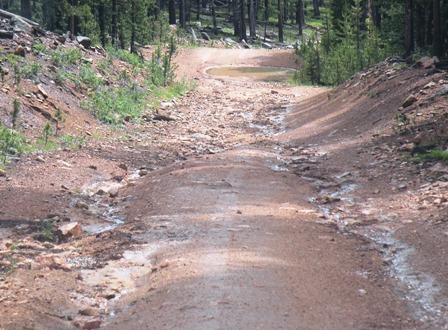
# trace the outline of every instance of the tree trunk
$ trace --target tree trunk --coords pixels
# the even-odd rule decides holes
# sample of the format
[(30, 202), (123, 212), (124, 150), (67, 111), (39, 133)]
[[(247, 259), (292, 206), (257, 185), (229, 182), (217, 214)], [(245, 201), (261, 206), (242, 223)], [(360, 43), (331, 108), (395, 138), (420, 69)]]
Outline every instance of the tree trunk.
[(213, 33), (216, 34), (217, 32), (217, 21), (215, 7), (215, 1), (213, 0), (211, 0), (212, 13), (213, 25)]
[(427, 15), (426, 26), (425, 46), (426, 45), (432, 45), (433, 43), (433, 6), (433, 2), (434, 1), (430, 0), (427, 3), (427, 9), (425, 14)]
[(299, 35), (301, 36), (303, 35), (304, 17), (304, 7), (303, 0), (298, 0), (296, 4), (297, 4), (296, 11), (296, 24), (298, 24), (299, 30)]
[(254, 1), (256, 0), (249, 0), (249, 23), (250, 37), (254, 39), (256, 38), (256, 27), (255, 10)]
[(169, 9), (168, 7), (169, 15), (169, 24), (171, 25), (176, 24), (176, 15), (175, 0), (169, 0)]
[(21, 16), (23, 16), (23, 17), (31, 20), (32, 18), (31, 1), (32, 0), (21, 0)]
[(406, 57), (410, 56), (413, 51), (415, 50), (414, 33), (414, 0), (405, 0), (405, 55)]
[(423, 48), (425, 44), (425, 34), (426, 28), (424, 14), (424, 9), (422, 5), (422, 4), (417, 2), (415, 5), (415, 18), (414, 16), (415, 26), (416, 26), (420, 27), (416, 30), (415, 34), (416, 44), (417, 47)]
[(186, 29), (186, 21), (185, 4), (185, 0), (179, 0), (179, 20), (180, 26), (181, 28)]
[(380, 23), (380, 18), (379, 20), (380, 15), (378, 15), (378, 8), (377, 3), (376, 5), (377, 0), (368, 0), (368, 15), (371, 22), (377, 29), (380, 29), (381, 28)]
[(315, 18), (319, 18), (320, 17), (319, 0), (313, 0), (313, 8), (314, 16)]
[(126, 48), (125, 37), (125, 33), (124, 26), (123, 17), (122, 13), (125, 13), (125, 6), (123, 2), (120, 2), (118, 3), (119, 7), (119, 13), (120, 13), (118, 17), (118, 37), (121, 49), (125, 49)]
[(234, 36), (239, 37), (237, 38), (241, 39), (241, 35), (240, 16), (240, 11), (239, 0), (234, 0), (232, 1), (233, 9), (233, 18), (234, 32)]
[(284, 41), (283, 24), (283, 15), (282, 4), (281, 0), (278, 0), (278, 22), (279, 40), (282, 44)]
[(112, 0), (112, 17), (111, 15), (112, 20), (111, 33), (112, 45), (116, 45), (117, 36), (118, 26), (118, 19), (117, 15), (118, 11), (118, 0)]
[(267, 28), (267, 24), (269, 17), (269, 0), (265, 0), (264, 4), (265, 8), (264, 13), (264, 41), (266, 41)]
[(433, 0), (433, 51), (435, 56), (439, 56), (443, 55), (443, 50), (441, 32), (441, 25), (440, 4), (440, 0)]
[(240, 19), (241, 29), (240, 36), (240, 40), (244, 40), (247, 42), (246, 20), (245, 7), (246, 9), (246, 0), (240, 0)]

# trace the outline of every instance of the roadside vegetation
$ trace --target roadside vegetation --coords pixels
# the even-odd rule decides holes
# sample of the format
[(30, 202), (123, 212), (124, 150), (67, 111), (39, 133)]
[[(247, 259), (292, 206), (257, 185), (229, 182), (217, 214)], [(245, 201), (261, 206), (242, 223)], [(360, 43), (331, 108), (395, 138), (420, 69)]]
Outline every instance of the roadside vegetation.
[[(159, 105), (162, 101), (174, 98), (193, 88), (194, 84), (185, 80), (176, 81), (176, 67), (173, 62), (177, 49), (176, 40), (173, 35), (166, 45), (158, 45), (150, 59), (144, 60), (142, 56), (111, 46), (106, 47), (104, 59), (95, 65), (86, 59), (79, 48), (61, 48), (49, 49), (44, 44), (37, 42), (33, 44), (32, 51), (35, 58), (31, 60), (16, 55), (4, 53), (0, 54), (2, 81), (3, 86), (12, 86), (21, 97), (25, 93), (20, 85), (23, 79), (33, 80), (36, 86), (39, 82), (39, 75), (46, 74), (60, 86), (68, 84), (73, 85), (88, 97), (79, 103), (85, 110), (93, 113), (97, 119), (104, 123), (112, 125), (120, 125), (125, 121), (139, 121), (143, 113)], [(23, 153), (35, 150), (52, 151), (62, 147), (74, 147), (85, 143), (85, 138), (80, 138), (67, 134), (61, 134), (65, 118), (60, 109), (56, 109), (55, 115), (43, 125), (41, 134), (33, 139), (25, 139), (20, 121), (21, 100), (17, 97), (9, 109), (5, 109), (7, 116), (6, 123), (0, 123), (0, 155), (3, 166), (10, 159)], [(122, 64), (117, 66), (117, 61)]]

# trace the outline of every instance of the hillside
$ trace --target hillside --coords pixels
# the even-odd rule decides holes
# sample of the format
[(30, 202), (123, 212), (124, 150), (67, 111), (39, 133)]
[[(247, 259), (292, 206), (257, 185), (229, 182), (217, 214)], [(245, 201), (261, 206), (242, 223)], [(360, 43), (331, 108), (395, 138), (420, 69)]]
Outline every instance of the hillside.
[[(142, 109), (99, 118), (93, 103), (86, 103), (99, 85), (107, 95), (114, 87), (148, 91), (146, 71), (98, 47), (86, 47), (51, 33), (37, 37), (21, 32), (13, 40), (1, 40), (4, 77), (0, 94), (1, 122), (11, 128), (14, 98), (21, 104), (16, 128), (28, 141), (22, 155), (8, 153), (9, 162), (1, 169), (0, 242), (0, 327), (6, 329), (28, 328), (36, 329), (155, 328), (220, 328), (294, 327), (301, 323), (307, 328), (429, 328), (446, 326), (448, 286), (447, 207), (448, 186), (447, 73), (427, 58), (412, 65), (394, 57), (360, 72), (337, 88), (329, 89), (258, 80), (251, 77), (213, 77), (205, 72), (212, 67), (232, 66), (295, 67), (295, 59), (288, 50), (204, 48), (182, 48), (176, 56), (178, 82), (184, 77), (197, 84), (180, 84), (175, 97), (165, 89), (147, 98)], [(53, 129), (46, 144), (44, 133), (47, 122)], [(14, 60), (22, 70), (20, 79), (16, 79)], [(144, 47), (143, 54), (148, 61), (153, 49)], [(6, 59), (14, 51), (20, 56)]]

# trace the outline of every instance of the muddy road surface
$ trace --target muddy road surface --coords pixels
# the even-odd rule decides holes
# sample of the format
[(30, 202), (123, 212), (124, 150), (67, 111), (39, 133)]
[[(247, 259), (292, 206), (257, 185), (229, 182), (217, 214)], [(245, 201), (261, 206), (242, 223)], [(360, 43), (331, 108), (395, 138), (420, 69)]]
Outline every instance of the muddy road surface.
[[(44, 163), (30, 161), (18, 170), (21, 186), (47, 184), (42, 180), (52, 180), (52, 187), (83, 180), (83, 186), (74, 193), (66, 193), (70, 186), (38, 203), (53, 208), (68, 208), (66, 213), (84, 227), (84, 238), (56, 246), (21, 244), (22, 249), (35, 247), (29, 270), (17, 270), (14, 277), (0, 283), (0, 288), (12, 293), (1, 299), (3, 320), (0, 328), (11, 329), (294, 329), (421, 329), (446, 326), (444, 319), (446, 312), (445, 289), (436, 276), (419, 277), (409, 286), (409, 276), (418, 273), (400, 252), (408, 253), (394, 235), (399, 220), (380, 220), (380, 214), (402, 213), (402, 201), (391, 197), (387, 181), (368, 179), (379, 168), (370, 164), (381, 148), (370, 149), (371, 136), (379, 136), (391, 127), (364, 121), (363, 114), (347, 113), (342, 103), (331, 112), (322, 106), (332, 98), (326, 89), (291, 85), (281, 82), (283, 74), (296, 65), (289, 51), (198, 48), (182, 50), (178, 56), (178, 76), (197, 81), (198, 87), (181, 99), (163, 104), (158, 113), (176, 120), (146, 122), (135, 128), (137, 136), (84, 148), (75, 155), (61, 153)], [(270, 68), (266, 77), (258, 70), (234, 70), (239, 66), (279, 67), (278, 77)], [(26, 209), (5, 210), (4, 217), (21, 217)], [(220, 68), (218, 77), (207, 74), (209, 68)], [(64, 164), (64, 178), (54, 172)], [(428, 282), (438, 290), (424, 290)], [(381, 205), (372, 199), (375, 194)], [(44, 251), (45, 257), (35, 257)]]
[[(325, 156), (311, 147), (307, 149), (288, 142), (288, 116), (295, 104), (326, 91), (307, 87), (296, 87), (259, 81), (261, 77), (213, 77), (205, 73), (209, 67), (252, 65), (290, 67), (295, 65), (287, 53), (210, 50), (193, 50), (188, 57), (190, 63), (181, 64), (180, 70), (199, 82), (198, 92), (207, 100), (197, 111), (198, 120), (210, 116), (218, 116), (217, 126), (236, 129), (221, 145), (223, 150), (170, 166), (145, 178), (131, 194), (135, 197), (130, 218), (138, 218), (152, 228), (138, 237), (154, 252), (152, 273), (139, 277), (136, 291), (125, 296), (117, 306), (116, 316), (107, 320), (107, 328), (190, 329), (284, 329), (411, 328), (419, 324), (393, 286), (393, 282), (387, 275), (379, 252), (365, 239), (320, 223), (324, 215), (309, 201), (316, 189), (310, 180), (290, 172), (286, 166), (301, 157), (318, 159)], [(206, 140), (219, 140), (221, 136), (209, 137), (214, 127), (202, 127), (203, 135), (195, 135)]]

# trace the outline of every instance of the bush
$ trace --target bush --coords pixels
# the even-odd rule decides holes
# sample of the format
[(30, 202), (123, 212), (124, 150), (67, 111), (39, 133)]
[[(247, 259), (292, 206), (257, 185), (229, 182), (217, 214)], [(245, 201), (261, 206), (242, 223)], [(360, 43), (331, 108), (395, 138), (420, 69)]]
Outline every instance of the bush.
[(22, 153), (25, 141), (25, 138), (17, 131), (13, 129), (8, 128), (0, 123), (0, 152), (1, 160), (4, 165), (7, 161), (9, 156), (17, 155)]

